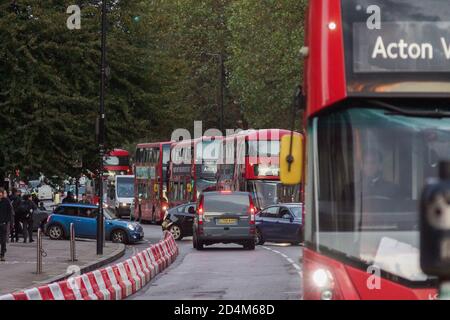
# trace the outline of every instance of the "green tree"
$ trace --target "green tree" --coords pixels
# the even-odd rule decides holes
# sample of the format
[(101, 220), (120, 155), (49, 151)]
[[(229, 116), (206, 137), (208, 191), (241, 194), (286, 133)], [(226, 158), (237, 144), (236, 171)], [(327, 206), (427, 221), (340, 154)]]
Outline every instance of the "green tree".
[[(9, 3), (0, 4), (0, 45), (3, 58), (0, 63), (0, 105), (2, 109), (0, 120), (3, 129), (0, 134), (0, 146), (4, 159), (0, 170), (7, 171), (19, 168), (26, 174), (42, 172), (49, 176), (71, 174), (73, 170), (73, 160), (78, 157), (83, 158), (86, 169), (93, 170), (96, 165), (95, 120), (97, 116), (100, 72), (99, 68), (100, 54), (100, 9), (97, 1), (85, 1), (80, 3), (82, 10), (82, 30), (70, 30), (66, 29), (67, 9), (72, 1), (30, 1), (15, 1), (14, 7)], [(160, 63), (155, 60), (149, 12), (150, 3), (142, 1), (120, 1), (109, 8), (108, 49), (108, 61), (111, 73), (108, 83), (106, 104), (107, 116), (107, 138), (109, 147), (119, 147), (136, 139), (152, 128), (158, 128), (164, 113), (160, 106), (164, 99), (161, 94), (161, 82), (158, 78)], [(133, 17), (137, 11), (142, 18), (137, 24)]]
[(231, 33), (231, 38), (229, 44), (230, 58), (227, 65), (230, 70), (230, 88), (232, 92), (239, 100), (242, 105), (243, 112), (250, 125), (255, 128), (280, 127), (289, 128), (290, 120), (290, 109), (295, 86), (301, 83), (302, 65), (299, 55), (299, 51), (303, 43), (303, 23), (306, 4), (305, 0), (237, 0), (232, 2), (227, 13), (228, 19), (228, 26)]

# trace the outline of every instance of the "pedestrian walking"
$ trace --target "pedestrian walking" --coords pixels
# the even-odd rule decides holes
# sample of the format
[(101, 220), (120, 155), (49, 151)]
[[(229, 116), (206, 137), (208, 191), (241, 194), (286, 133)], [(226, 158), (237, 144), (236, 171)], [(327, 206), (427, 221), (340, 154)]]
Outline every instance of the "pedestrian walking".
[(24, 244), (29, 240), (29, 242), (34, 242), (33, 237), (33, 214), (37, 207), (31, 199), (30, 195), (25, 195), (22, 200), (20, 204), (18, 209), (19, 217), (20, 222), (23, 224), (23, 230)]
[(31, 198), (35, 205), (37, 206), (39, 205), (39, 201), (38, 194), (35, 190), (32, 194)]
[(44, 204), (45, 203), (41, 201), (39, 204), (39, 210), (44, 211), (46, 211), (47, 210)]
[(19, 239), (19, 234), (20, 234), (22, 230), (19, 218), (17, 214), (17, 211), (21, 201), (21, 191), (16, 189), (17, 188), (12, 188), (12, 191), (10, 196), (9, 199), (11, 203), (13, 210), (12, 217), (10, 225), (10, 241), (12, 242), (16, 241), (17, 243)]
[(0, 187), (0, 261), (5, 261), (6, 246), (7, 234), (7, 226), (11, 221), (12, 212), (12, 208), (11, 204), (9, 200), (4, 193), (5, 189), (2, 187)]

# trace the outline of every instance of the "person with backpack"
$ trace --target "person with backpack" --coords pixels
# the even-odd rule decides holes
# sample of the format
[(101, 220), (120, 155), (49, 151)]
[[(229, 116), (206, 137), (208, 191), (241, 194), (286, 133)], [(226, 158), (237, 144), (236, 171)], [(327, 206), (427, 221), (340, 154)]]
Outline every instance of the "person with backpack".
[(3, 187), (0, 187), (0, 261), (5, 261), (6, 246), (7, 234), (7, 225), (11, 222), (12, 212), (12, 207), (9, 199), (5, 196), (4, 191), (5, 191)]
[(30, 195), (26, 194), (23, 198), (18, 208), (19, 218), (20, 222), (23, 224), (23, 229), (24, 243), (26, 243), (28, 238), (29, 243), (34, 242), (33, 237), (33, 214), (37, 207), (31, 199)]

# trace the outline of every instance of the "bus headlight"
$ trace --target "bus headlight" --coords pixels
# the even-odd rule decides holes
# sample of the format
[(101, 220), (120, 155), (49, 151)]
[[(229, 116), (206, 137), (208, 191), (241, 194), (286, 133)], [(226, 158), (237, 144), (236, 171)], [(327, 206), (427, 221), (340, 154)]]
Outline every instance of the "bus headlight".
[(322, 269), (318, 269), (313, 273), (313, 277), (312, 278), (315, 285), (320, 288), (328, 288), (331, 284), (331, 275), (328, 270)]

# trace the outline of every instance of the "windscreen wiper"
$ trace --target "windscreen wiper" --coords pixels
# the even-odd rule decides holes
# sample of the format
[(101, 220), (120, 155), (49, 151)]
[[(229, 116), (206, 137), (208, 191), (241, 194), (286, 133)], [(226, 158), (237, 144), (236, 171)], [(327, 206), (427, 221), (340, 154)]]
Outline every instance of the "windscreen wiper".
[(382, 101), (376, 100), (365, 100), (370, 104), (386, 109), (396, 114), (405, 115), (403, 116), (419, 117), (442, 118), (450, 117), (450, 112), (446, 111), (443, 111), (438, 108), (433, 109), (428, 111), (418, 110), (405, 109)]

